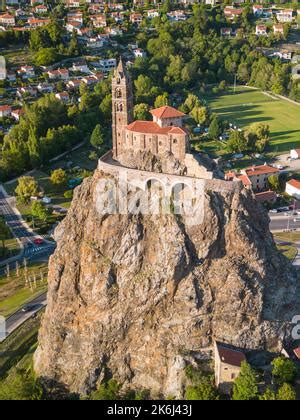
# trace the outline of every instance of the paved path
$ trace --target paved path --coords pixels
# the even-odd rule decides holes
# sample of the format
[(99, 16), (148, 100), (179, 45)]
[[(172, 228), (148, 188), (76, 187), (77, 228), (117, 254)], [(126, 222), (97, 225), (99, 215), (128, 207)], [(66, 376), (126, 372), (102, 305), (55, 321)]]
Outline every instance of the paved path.
[(6, 320), (5, 328), (6, 332), (5, 337), (0, 337), (0, 342), (6, 338), (26, 321), (36, 314), (47, 305), (47, 293), (43, 293), (43, 294), (39, 296), (32, 300), (29, 304), (25, 305), (25, 308), (29, 306), (29, 310), (23, 310), (21, 309), (8, 318)]

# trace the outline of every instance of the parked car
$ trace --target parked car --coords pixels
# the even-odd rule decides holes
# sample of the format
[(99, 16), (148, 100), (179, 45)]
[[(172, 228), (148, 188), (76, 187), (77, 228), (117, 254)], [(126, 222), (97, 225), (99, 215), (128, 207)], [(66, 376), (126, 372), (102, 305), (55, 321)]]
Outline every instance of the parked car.
[(33, 241), (34, 243), (34, 244), (38, 245), (42, 245), (44, 241), (42, 240), (44, 239), (38, 238)]

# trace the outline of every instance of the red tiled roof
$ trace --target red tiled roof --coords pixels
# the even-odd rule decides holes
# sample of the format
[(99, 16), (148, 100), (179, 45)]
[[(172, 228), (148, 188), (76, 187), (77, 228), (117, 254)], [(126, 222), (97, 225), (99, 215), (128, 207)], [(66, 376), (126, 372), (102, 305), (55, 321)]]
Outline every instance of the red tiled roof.
[(169, 133), (176, 134), (185, 134), (185, 132), (182, 128), (178, 127), (161, 127), (156, 123), (152, 121), (134, 121), (134, 122), (130, 124), (125, 128), (127, 129), (134, 132), (148, 133), (159, 134), (165, 134), (165, 135)]
[(11, 110), (11, 107), (7, 105), (3, 105), (1, 106), (0, 107), (0, 111), (7, 111)]
[(277, 197), (275, 192), (273, 191), (265, 191), (267, 192), (263, 192), (255, 194), (255, 199), (259, 202), (271, 201), (276, 200)]
[(184, 113), (172, 107), (168, 106), (162, 106), (162, 107), (155, 109), (151, 110), (150, 113), (154, 116), (161, 119), (164, 118), (171, 118), (184, 117), (185, 115)]
[(295, 188), (300, 189), (300, 182), (294, 179), (292, 179), (286, 183), (288, 184)]
[(236, 176), (236, 173), (234, 171), (230, 171), (226, 173), (225, 174), (225, 179), (229, 181), (233, 180)]
[(247, 175), (239, 175), (238, 178), (239, 179), (241, 180), (244, 186), (251, 186), (251, 182), (248, 177)]
[(246, 356), (240, 351), (231, 349), (223, 346), (219, 344), (217, 344), (218, 353), (220, 358), (223, 363), (228, 364), (234, 366), (240, 367), (242, 362), (246, 360)]
[(267, 165), (259, 165), (261, 166), (256, 166), (249, 168), (245, 169), (247, 176), (253, 176), (266, 174), (277, 173), (280, 171), (278, 169)]
[(297, 358), (300, 360), (300, 347), (296, 348), (293, 350), (293, 351)]

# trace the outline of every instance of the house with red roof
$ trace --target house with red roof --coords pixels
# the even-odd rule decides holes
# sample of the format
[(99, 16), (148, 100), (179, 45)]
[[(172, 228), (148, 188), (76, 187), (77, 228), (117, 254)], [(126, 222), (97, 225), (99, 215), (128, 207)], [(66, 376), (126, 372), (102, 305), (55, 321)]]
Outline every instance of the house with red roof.
[(34, 8), (35, 12), (35, 13), (40, 14), (45, 14), (49, 11), (48, 10), (47, 6), (43, 5), (38, 5)]
[(299, 181), (295, 179), (291, 179), (286, 183), (286, 187), (285, 192), (289, 195), (297, 199), (300, 199), (300, 181)]
[(300, 149), (292, 149), (290, 152), (290, 158), (293, 159), (299, 159), (300, 157)]
[(15, 26), (15, 17), (12, 15), (8, 13), (0, 15), (0, 24), (6, 26)]
[(267, 191), (261, 192), (260, 193), (256, 193), (255, 196), (256, 201), (257, 201), (263, 204), (266, 203), (275, 203), (277, 199), (277, 196), (275, 192), (271, 190)]
[(259, 36), (266, 36), (268, 34), (267, 30), (267, 26), (265, 25), (256, 25), (256, 35)]
[(243, 8), (238, 8), (231, 6), (226, 6), (224, 10), (225, 17), (230, 20), (233, 20), (240, 17), (243, 13)]
[(59, 100), (65, 103), (68, 103), (70, 98), (68, 92), (64, 91), (65, 92), (62, 92), (55, 94), (55, 97)]
[(266, 164), (263, 165), (255, 166), (244, 169), (241, 172), (241, 174), (247, 177), (251, 184), (251, 188), (255, 191), (263, 191), (267, 189), (269, 185), (268, 184), (268, 178), (273, 175), (279, 174), (280, 171), (276, 168), (273, 167)]
[(20, 108), (18, 109), (16, 109), (12, 111), (11, 115), (17, 122), (20, 121), (21, 116), (24, 115), (25, 112), (24, 109)]
[(246, 361), (246, 357), (243, 352), (225, 344), (217, 342), (215, 342), (215, 383), (216, 387), (220, 390), (222, 394), (230, 395), (232, 390), (233, 384), (235, 380), (240, 374), (241, 368), (242, 363)]
[(3, 118), (11, 116), (12, 108), (10, 106), (6, 105), (2, 105), (1, 107), (0, 105), (0, 118)]

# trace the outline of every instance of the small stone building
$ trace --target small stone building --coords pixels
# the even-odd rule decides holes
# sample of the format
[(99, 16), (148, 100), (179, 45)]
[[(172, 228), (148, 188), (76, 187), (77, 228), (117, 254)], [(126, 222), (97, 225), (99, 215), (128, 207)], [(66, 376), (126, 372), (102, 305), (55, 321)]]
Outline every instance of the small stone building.
[(232, 391), (233, 383), (240, 373), (241, 367), (242, 362), (247, 360), (245, 354), (238, 350), (233, 349), (221, 343), (215, 342), (215, 383), (220, 392), (224, 394), (230, 395)]

